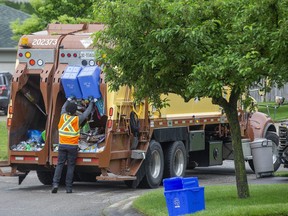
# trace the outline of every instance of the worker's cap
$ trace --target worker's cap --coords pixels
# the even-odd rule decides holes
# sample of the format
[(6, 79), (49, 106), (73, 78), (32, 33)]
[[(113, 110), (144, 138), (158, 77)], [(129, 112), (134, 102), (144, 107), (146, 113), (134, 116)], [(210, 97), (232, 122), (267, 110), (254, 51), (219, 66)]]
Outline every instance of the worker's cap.
[(67, 106), (66, 107), (66, 112), (71, 115), (77, 114), (76, 113), (77, 109), (77, 104), (74, 102), (68, 102)]

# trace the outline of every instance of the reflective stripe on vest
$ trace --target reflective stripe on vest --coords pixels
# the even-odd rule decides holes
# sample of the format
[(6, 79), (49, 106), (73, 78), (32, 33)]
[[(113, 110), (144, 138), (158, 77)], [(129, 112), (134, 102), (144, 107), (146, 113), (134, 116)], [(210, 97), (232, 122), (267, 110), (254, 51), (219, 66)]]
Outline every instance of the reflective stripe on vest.
[(79, 122), (79, 117), (77, 116), (70, 116), (66, 114), (62, 114), (60, 118), (60, 121), (58, 126), (59, 136), (59, 143), (62, 144), (78, 144), (79, 139), (80, 135)]
[[(75, 130), (71, 124), (71, 122), (75, 120), (78, 117), (74, 116), (67, 116), (65, 113), (64, 115), (64, 121), (65, 121), (61, 128), (59, 128), (59, 133), (60, 135), (69, 136), (76, 136), (80, 134), (80, 130), (76, 131)], [(65, 129), (68, 129), (68, 131), (65, 131)]]

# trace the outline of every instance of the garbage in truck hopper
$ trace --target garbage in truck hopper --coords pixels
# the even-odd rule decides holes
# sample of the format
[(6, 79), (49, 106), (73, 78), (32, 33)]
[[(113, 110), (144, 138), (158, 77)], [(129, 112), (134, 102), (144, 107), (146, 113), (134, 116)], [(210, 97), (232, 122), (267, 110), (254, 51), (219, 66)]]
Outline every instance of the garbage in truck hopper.
[[(85, 153), (95, 152), (93, 153), (101, 152), (104, 150), (104, 146), (99, 145), (105, 140), (105, 134), (99, 134), (98, 132), (98, 128), (92, 129), (87, 130), (88, 124), (87, 122), (82, 128), (80, 134), (81, 134), (78, 146), (79, 148), (79, 152), (87, 152)], [(53, 151), (57, 152), (58, 150), (59, 144), (53, 144)]]
[(11, 150), (18, 151), (41, 151), (45, 145), (44, 141), (42, 137), (42, 132), (37, 130), (29, 130), (28, 129), (27, 134), (28, 139), (22, 141), (16, 145), (12, 145), (11, 148)]

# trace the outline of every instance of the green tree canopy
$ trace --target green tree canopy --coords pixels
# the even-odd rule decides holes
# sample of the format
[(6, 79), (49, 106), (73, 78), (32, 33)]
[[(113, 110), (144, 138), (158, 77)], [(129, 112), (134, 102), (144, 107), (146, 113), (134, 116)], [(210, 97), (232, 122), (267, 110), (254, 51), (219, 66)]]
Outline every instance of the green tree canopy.
[(50, 23), (60, 22), (61, 23), (71, 23), (69, 24), (78, 23), (85, 23), (94, 22), (95, 18), (93, 15), (94, 8), (93, 4), (94, 0), (68, 0), (70, 1), (62, 0), (31, 0), (30, 2), (35, 12), (32, 16), (23, 22), (21, 20), (17, 20), (11, 24), (11, 27), (14, 35), (12, 39), (17, 40), (23, 35), (42, 30)]
[[(237, 108), (237, 102), (241, 95), (246, 94), (248, 87), (264, 78), (269, 78), (272, 83), (277, 82), (280, 86), (287, 78), (287, 39), (287, 1), (267, 0), (220, 0), (210, 1), (196, 0), (192, 1), (184, 0), (141, 0), (137, 1), (131, 0), (122, 1), (102, 1), (101, 13), (105, 14), (104, 22), (107, 26), (104, 32), (97, 34), (96, 41), (100, 55), (107, 57), (102, 59), (106, 64), (106, 78), (113, 84), (113, 89), (117, 89), (122, 85), (126, 84), (137, 88), (136, 96), (140, 98), (148, 97), (157, 105), (161, 105), (160, 94), (175, 93), (180, 95), (187, 101), (195, 97), (210, 97), (214, 103), (224, 107), (231, 129), (234, 152), (237, 188), (239, 198), (248, 198), (249, 193), (241, 143), (241, 136)], [(230, 90), (230, 94), (225, 94), (227, 86)]]

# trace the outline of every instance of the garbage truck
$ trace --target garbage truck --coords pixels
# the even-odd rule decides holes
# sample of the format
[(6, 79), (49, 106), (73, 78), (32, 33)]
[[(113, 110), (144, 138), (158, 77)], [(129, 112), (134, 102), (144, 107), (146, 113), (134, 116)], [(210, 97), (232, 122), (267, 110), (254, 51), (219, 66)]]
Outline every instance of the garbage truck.
[[(233, 160), (233, 152), (230, 128), (224, 112), (219, 106), (213, 105), (211, 99), (207, 98), (192, 100), (186, 103), (179, 95), (172, 94), (168, 95), (170, 106), (158, 110), (146, 100), (136, 102), (133, 96), (134, 89), (124, 85), (117, 91), (110, 91), (100, 64), (96, 60), (92, 37), (93, 33), (103, 30), (104, 26), (100, 24), (49, 24), (46, 30), (22, 36), (18, 45), (17, 66), (13, 75), (11, 97), (7, 119), (8, 135), (9, 163), (11, 167), (19, 172), (19, 184), (31, 170), (36, 171), (40, 182), (46, 185), (51, 184), (54, 171), (57, 164), (58, 134), (58, 125), (61, 109), (65, 101), (72, 96), (77, 100), (77, 113), (83, 113), (90, 95), (96, 99), (93, 111), (81, 126), (81, 132), (78, 155), (75, 170), (74, 181), (123, 181), (130, 187), (157, 188), (161, 183), (163, 178), (178, 176), (184, 176), (186, 169), (192, 169), (198, 166), (208, 166), (221, 165), (224, 160)], [(239, 117), (243, 139), (266, 138), (273, 141), (275, 159), (273, 168), (278, 169), (279, 165), (277, 148), (279, 141), (275, 126), (268, 116), (260, 112), (248, 113), (243, 110), (239, 110)], [(253, 162), (250, 157), (246, 159), (253, 169)]]
[(287, 122), (283, 122), (279, 127), (279, 138), (278, 155), (280, 163), (284, 165), (285, 168), (288, 168), (288, 126)]

